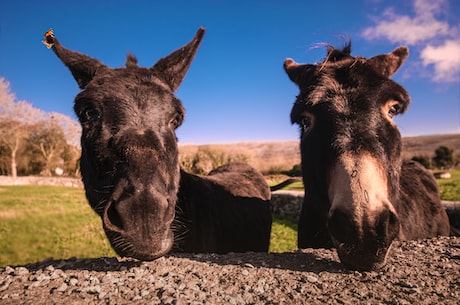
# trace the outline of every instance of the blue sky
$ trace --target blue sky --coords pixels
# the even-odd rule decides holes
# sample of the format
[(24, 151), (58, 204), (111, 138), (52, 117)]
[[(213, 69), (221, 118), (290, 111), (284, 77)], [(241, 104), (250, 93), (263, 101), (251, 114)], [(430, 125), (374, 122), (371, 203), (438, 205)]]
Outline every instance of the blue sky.
[(313, 63), (323, 60), (325, 53), (324, 48), (314, 48), (318, 43), (326, 42), (341, 46), (345, 37), (352, 38), (353, 54), (366, 57), (389, 52), (401, 44), (410, 47), (410, 57), (393, 78), (407, 89), (412, 98), (412, 104), (407, 113), (397, 119), (402, 136), (460, 133), (460, 0), (420, 0), (398, 1), (362, 0), (301, 1), (277, 0), (151, 1), (45, 1), (1, 0), (0, 5), (0, 76), (8, 80), (18, 99), (26, 100), (42, 110), (60, 112), (75, 118), (72, 108), (74, 96), (80, 91), (70, 73), (54, 54), (41, 43), (45, 31), (52, 27), (63, 45), (96, 58), (111, 67), (123, 66), (128, 52), (132, 52), (138, 57), (140, 65), (149, 66), (189, 41), (201, 25), (208, 30), (188, 74), (177, 93), (187, 110), (186, 120), (177, 132), (180, 143), (230, 143), (246, 141), (273, 141), (298, 139), (298, 128), (290, 124), (289, 114), (298, 91), (297, 87), (288, 79), (282, 67), (283, 60), (289, 56), (299, 63)]

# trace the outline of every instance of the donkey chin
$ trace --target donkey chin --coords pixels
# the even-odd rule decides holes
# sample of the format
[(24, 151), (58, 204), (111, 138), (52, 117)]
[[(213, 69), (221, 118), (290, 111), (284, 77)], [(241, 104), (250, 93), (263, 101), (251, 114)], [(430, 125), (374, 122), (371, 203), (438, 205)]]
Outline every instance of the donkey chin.
[(393, 241), (398, 238), (400, 231), (400, 224), (398, 219), (392, 211), (386, 209), (371, 218), (367, 218), (358, 224), (339, 211), (333, 213), (332, 222), (329, 218), (329, 230), (332, 242), (336, 249), (341, 262), (349, 269), (365, 271), (380, 269), (385, 263), (387, 255), (390, 251)]
[(126, 234), (122, 234), (104, 228), (112, 247), (117, 254), (122, 257), (129, 257), (144, 261), (151, 261), (166, 255), (172, 248), (174, 239), (172, 231), (170, 231), (161, 236), (160, 235), (156, 236), (157, 240), (155, 241), (144, 241), (144, 243), (140, 243), (138, 239), (132, 236)]
[(377, 270), (385, 265), (387, 255), (390, 251), (392, 243), (387, 246), (381, 246), (376, 249), (374, 246), (373, 249), (368, 248), (363, 245), (356, 245), (344, 243), (337, 240), (332, 237), (332, 241), (336, 249), (341, 262), (343, 264), (348, 268), (352, 270), (362, 271), (366, 271)]

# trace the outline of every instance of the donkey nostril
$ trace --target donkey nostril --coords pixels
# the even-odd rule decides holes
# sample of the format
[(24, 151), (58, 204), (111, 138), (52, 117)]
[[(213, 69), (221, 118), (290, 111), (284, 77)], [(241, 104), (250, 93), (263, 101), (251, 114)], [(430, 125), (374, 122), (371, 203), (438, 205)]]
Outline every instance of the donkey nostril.
[(114, 231), (123, 231), (123, 224), (119, 214), (116, 209), (115, 207), (116, 203), (114, 202), (113, 202), (108, 205), (108, 206), (105, 211), (104, 224), (110, 229)]
[(387, 209), (380, 214), (377, 220), (376, 224), (376, 228), (378, 235), (384, 238), (384, 242), (388, 244), (399, 234), (399, 226), (400, 222), (396, 214), (391, 211), (392, 210)]
[(335, 209), (331, 214), (328, 220), (328, 228), (330, 233), (335, 240), (342, 242), (348, 242), (351, 237), (354, 236), (354, 228), (352, 218), (347, 212), (340, 209)]
[(391, 211), (390, 210), (389, 221), (390, 225), (399, 225), (399, 220), (397, 216)]

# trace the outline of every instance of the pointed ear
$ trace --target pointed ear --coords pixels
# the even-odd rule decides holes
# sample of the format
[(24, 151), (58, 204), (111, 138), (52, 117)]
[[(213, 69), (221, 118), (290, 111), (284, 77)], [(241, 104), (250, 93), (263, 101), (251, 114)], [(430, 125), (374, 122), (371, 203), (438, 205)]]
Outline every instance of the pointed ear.
[(161, 73), (165, 82), (167, 83), (173, 92), (176, 91), (184, 78), (193, 60), (199, 46), (200, 46), (205, 30), (204, 28), (200, 28), (197, 32), (194, 38), (186, 45), (167, 56), (159, 60), (151, 69), (154, 69)]
[(54, 36), (51, 30), (45, 33), (45, 38), (44, 43), (47, 47), (51, 47), (55, 53), (61, 60), (69, 69), (77, 82), (80, 88), (80, 89), (84, 89), (88, 83), (92, 80), (96, 73), (104, 69), (110, 69), (99, 61), (88, 56), (80, 53), (69, 50), (62, 46), (58, 40)]
[(290, 58), (289, 58), (284, 61), (284, 62), (283, 66), (289, 78), (300, 87), (302, 84), (302, 79), (305, 79), (305, 76), (307, 76), (311, 73), (313, 73), (314, 69), (317, 66), (305, 64), (299, 64)]
[(378, 55), (368, 59), (367, 63), (377, 72), (381, 74), (386, 77), (389, 77), (395, 73), (400, 67), (406, 59), (408, 57), (409, 51), (407, 47), (399, 47), (390, 53), (382, 55)]

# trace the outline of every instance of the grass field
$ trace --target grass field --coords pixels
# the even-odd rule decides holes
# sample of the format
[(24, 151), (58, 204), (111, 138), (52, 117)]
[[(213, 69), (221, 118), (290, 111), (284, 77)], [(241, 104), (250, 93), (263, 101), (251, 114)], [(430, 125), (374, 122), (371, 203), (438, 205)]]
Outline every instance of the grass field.
[(440, 187), (440, 193), (441, 197), (443, 200), (452, 201), (460, 201), (460, 169), (455, 169), (457, 170), (451, 170), (450, 172), (452, 176), (451, 179), (437, 179), (437, 181)]
[(39, 261), (48, 258), (90, 257), (111, 256), (115, 255), (108, 242), (103, 232), (99, 218), (91, 209), (86, 201), (83, 189), (47, 186), (1, 186), (0, 191), (0, 242), (1, 246), (0, 253), (0, 266), (21, 264)]
[[(0, 267), (8, 265), (16, 265), (41, 261), (48, 258), (61, 259), (73, 257), (85, 258), (89, 257), (114, 256), (115, 254), (104, 234), (99, 217), (91, 210), (85, 198), (84, 189), (48, 186), (0, 186)], [(274, 216), (270, 246), (270, 252), (282, 252), (296, 249), (297, 225), (295, 220)], [(451, 171), (452, 179), (438, 180), (440, 186), (442, 200), (460, 201), (460, 170)], [(302, 189), (302, 183), (289, 186), (295, 189)]]
[[(85, 258), (90, 257), (115, 256), (103, 231), (100, 219), (91, 209), (86, 200), (83, 189), (48, 186), (0, 186), (0, 267), (8, 265), (15, 265), (36, 262), (49, 258), (62, 259), (73, 257)], [(272, 229), (271, 252), (282, 252), (296, 249), (296, 223), (292, 220), (275, 217)]]

